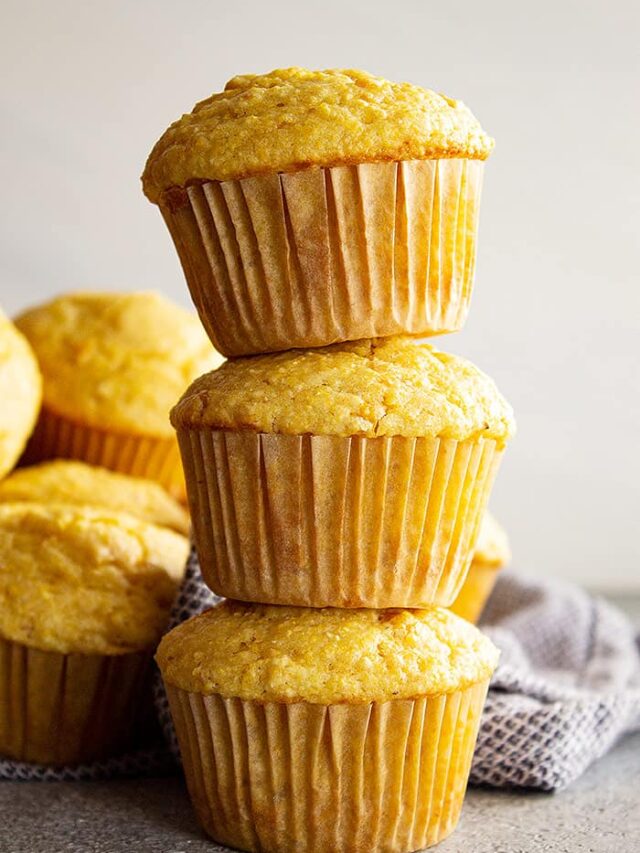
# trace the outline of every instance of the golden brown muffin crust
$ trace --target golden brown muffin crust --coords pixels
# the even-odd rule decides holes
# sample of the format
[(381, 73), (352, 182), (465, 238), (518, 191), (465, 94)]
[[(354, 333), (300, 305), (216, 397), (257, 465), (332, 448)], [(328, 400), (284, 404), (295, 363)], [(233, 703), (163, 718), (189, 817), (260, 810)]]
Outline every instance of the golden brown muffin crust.
[(78, 506), (91, 505), (128, 513), (144, 521), (172, 529), (184, 535), (188, 535), (190, 526), (189, 517), (185, 509), (159, 485), (152, 481), (118, 473), (82, 462), (70, 460), (55, 460), (18, 469), (0, 483), (0, 503), (54, 503)]
[(442, 608), (423, 610), (368, 610), (320, 609), (242, 604), (227, 601), (178, 626), (163, 638), (156, 657), (166, 681), (187, 691), (253, 700), (290, 702), (301, 701), (324, 704), (379, 701), (453, 692), (488, 678), (497, 664), (498, 649), (473, 626)]
[(511, 559), (511, 553), (507, 533), (490, 512), (486, 512), (481, 527), (473, 559), (474, 564), (495, 568), (500, 568), (506, 565)]
[(171, 417), (176, 428), (250, 429), (267, 433), (380, 436), (389, 435), (441, 437), (462, 440), (484, 436), (504, 443), (513, 433), (515, 426), (511, 408), (498, 391), (493, 381), (468, 361), (411, 338), (396, 337), (337, 344), (318, 349), (300, 350), (233, 360), (195, 381), (174, 408)]
[(116, 654), (154, 647), (166, 625), (170, 608), (183, 574), (189, 547), (187, 539), (169, 530), (145, 523), (131, 516), (108, 509), (18, 503), (0, 505), (0, 637), (35, 648), (63, 653)]
[(164, 191), (198, 181), (236, 179), (276, 171), (293, 171), (311, 166), (331, 166), (365, 162), (460, 157), (484, 160), (492, 151), (493, 141), (462, 102), (408, 83), (394, 83), (359, 70), (334, 69), (319, 71), (293, 67), (259, 75), (239, 75), (228, 82), (224, 90), (202, 101), (170, 126), (151, 151), (142, 177), (144, 193), (157, 204)]
[(42, 380), (35, 356), (25, 338), (0, 310), (0, 479), (10, 470), (17, 461), (33, 428), (39, 412), (42, 395)]

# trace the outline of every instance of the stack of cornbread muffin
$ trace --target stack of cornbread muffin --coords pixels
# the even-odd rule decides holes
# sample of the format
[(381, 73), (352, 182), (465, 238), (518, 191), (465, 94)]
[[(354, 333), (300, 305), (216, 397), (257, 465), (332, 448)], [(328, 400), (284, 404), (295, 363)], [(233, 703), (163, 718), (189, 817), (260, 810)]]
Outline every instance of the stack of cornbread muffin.
[[(55, 766), (105, 759), (144, 742), (150, 732), (152, 656), (169, 620), (169, 611), (183, 577), (188, 550), (189, 519), (185, 508), (163, 488), (185, 495), (177, 442), (166, 417), (170, 404), (192, 378), (221, 362), (196, 318), (155, 293), (74, 293), (26, 311), (12, 324), (0, 315), (0, 567), (0, 757)], [(21, 461), (38, 463), (12, 471), (26, 445)]]
[(194, 302), (211, 341), (230, 360), (195, 381), (172, 410), (185, 472), (195, 542), (205, 583), (227, 600), (165, 635), (156, 654), (168, 693), (191, 797), (203, 828), (217, 841), (242, 850), (307, 853), (416, 850), (438, 842), (452, 831), (459, 817), (486, 689), (497, 661), (497, 650), (472, 624), (449, 611), (466, 578), (498, 464), (514, 428), (512, 411), (489, 378), (462, 358), (441, 352), (419, 338), (457, 330), (464, 324), (472, 289), (483, 161), (493, 144), (464, 104), (409, 84), (394, 84), (358, 71), (310, 71), (297, 68), (235, 78), (172, 125), (153, 148), (143, 176), (144, 192), (159, 206), (177, 249)]

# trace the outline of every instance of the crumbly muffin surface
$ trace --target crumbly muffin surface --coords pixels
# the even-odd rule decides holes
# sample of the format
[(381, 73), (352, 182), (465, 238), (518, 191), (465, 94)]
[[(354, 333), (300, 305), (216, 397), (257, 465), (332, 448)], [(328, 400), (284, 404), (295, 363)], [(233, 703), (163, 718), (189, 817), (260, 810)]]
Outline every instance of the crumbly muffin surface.
[(131, 516), (106, 509), (17, 503), (0, 505), (0, 637), (35, 648), (63, 653), (117, 654), (154, 647), (166, 625), (171, 605), (182, 577), (189, 546), (186, 538), (169, 530), (145, 523)]
[(78, 506), (91, 505), (128, 513), (144, 521), (172, 529), (184, 535), (189, 533), (189, 516), (185, 509), (159, 485), (152, 481), (122, 474), (78, 461), (61, 459), (17, 469), (0, 483), (0, 503), (54, 503)]
[(197, 317), (155, 292), (121, 293), (80, 292), (68, 294), (26, 311), (16, 319), (16, 324), (33, 346), (44, 380), (44, 405), (55, 413), (89, 426), (158, 437), (169, 437), (173, 434), (168, 418), (169, 409), (187, 385), (205, 370), (209, 370), (221, 363), (222, 358), (212, 347)]
[(143, 189), (151, 201), (158, 202), (167, 189), (200, 180), (229, 180), (276, 171), (292, 171), (309, 166), (330, 166), (349, 163), (453, 157), (486, 159), (494, 144), (464, 103), (409, 83), (394, 83), (362, 71), (337, 69), (318, 71), (295, 67), (258, 75), (239, 75), (228, 82), (224, 90), (202, 101), (170, 126), (151, 151), (143, 176)]
[(379, 701), (453, 692), (488, 678), (497, 664), (498, 650), (475, 627), (442, 608), (423, 610), (371, 610), (317, 609), (243, 604), (227, 601), (178, 626), (162, 639), (156, 657), (166, 681), (187, 691), (253, 700), (292, 702), (301, 701), (323, 704)]
[(515, 429), (512, 410), (491, 379), (469, 362), (411, 338), (397, 337), (336, 344), (320, 349), (298, 350), (234, 360), (195, 381), (172, 411), (172, 422), (178, 428), (249, 429), (266, 433), (381, 436), (428, 436), (462, 440), (484, 436), (505, 443)]
[(33, 428), (39, 411), (42, 394), (42, 382), (36, 359), (26, 339), (0, 310), (0, 479), (10, 470), (17, 461)]
[(484, 517), (481, 527), (473, 559), (474, 563), (489, 567), (500, 568), (509, 562), (511, 555), (507, 533), (504, 529), (488, 511)]

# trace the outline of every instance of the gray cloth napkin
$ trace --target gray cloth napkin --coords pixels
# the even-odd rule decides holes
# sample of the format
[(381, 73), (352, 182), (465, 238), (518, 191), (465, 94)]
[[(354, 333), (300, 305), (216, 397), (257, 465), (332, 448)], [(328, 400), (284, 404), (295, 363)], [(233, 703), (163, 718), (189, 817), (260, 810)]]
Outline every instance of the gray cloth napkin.
[(137, 778), (164, 775), (175, 771), (175, 762), (163, 743), (146, 749), (140, 749), (104, 760), (83, 764), (55, 767), (0, 758), (0, 780), (19, 781), (91, 781), (119, 778)]
[(499, 578), (479, 626), (501, 650), (501, 658), (489, 690), (469, 781), (499, 787), (524, 787), (549, 791), (563, 788), (576, 779), (595, 760), (604, 754), (623, 734), (640, 729), (640, 634), (617, 608), (575, 586), (553, 580), (535, 580), (507, 571)]

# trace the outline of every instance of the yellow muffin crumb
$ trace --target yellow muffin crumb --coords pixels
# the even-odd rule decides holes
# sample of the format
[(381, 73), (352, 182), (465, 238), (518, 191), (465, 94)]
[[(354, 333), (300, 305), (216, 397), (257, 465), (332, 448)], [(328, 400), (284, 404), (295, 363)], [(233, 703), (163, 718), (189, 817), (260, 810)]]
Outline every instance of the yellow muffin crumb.
[(85, 425), (140, 435), (169, 438), (173, 433), (168, 418), (169, 408), (187, 385), (201, 373), (221, 363), (222, 358), (212, 347), (197, 317), (155, 292), (121, 293), (86, 293), (67, 294), (25, 312), (16, 319), (16, 324), (33, 346), (44, 380), (44, 406), (57, 414)]
[(397, 337), (335, 344), (321, 349), (298, 350), (234, 360), (195, 381), (171, 412), (174, 426), (246, 429), (269, 433), (381, 436), (388, 435), (440, 437), (461, 440), (483, 436), (505, 442), (514, 432), (513, 412), (491, 379), (469, 362), (411, 338)]
[(228, 82), (224, 91), (202, 101), (168, 128), (151, 152), (142, 178), (144, 191), (150, 200), (158, 203), (164, 190), (194, 181), (235, 179), (275, 171), (293, 171), (310, 165), (329, 166), (351, 163), (453, 157), (486, 159), (494, 144), (464, 103), (408, 83), (394, 83), (359, 70), (311, 70), (293, 67), (264, 74), (237, 76)]
[(292, 702), (303, 701), (322, 704), (380, 701), (444, 693), (460, 690), (489, 676), (497, 664), (498, 650), (476, 628), (444, 609), (414, 610), (370, 610), (318, 609), (243, 604), (227, 601), (178, 626), (162, 639), (156, 658), (166, 681), (182, 689), (207, 695), (213, 693), (249, 700)]
[(18, 469), (0, 483), (0, 503), (53, 503), (79, 506), (92, 505), (128, 513), (144, 521), (172, 529), (184, 535), (188, 534), (190, 525), (187, 511), (159, 485), (153, 481), (121, 474), (99, 467), (76, 461), (66, 460), (56, 460)]
[(449, 607), (457, 615), (474, 623), (478, 621), (497, 579), (497, 572), (509, 562), (511, 555), (507, 534), (491, 514), (487, 512), (482, 523), (478, 540), (469, 571), (456, 599)]
[(0, 310), (0, 477), (4, 476), (16, 463), (34, 426), (39, 411), (42, 394), (42, 382), (36, 359), (28, 343), (24, 337)]
[(170, 607), (182, 577), (189, 546), (186, 538), (169, 530), (145, 523), (131, 516), (106, 509), (52, 505), (46, 507), (34, 504), (0, 504), (0, 637), (35, 648), (65, 653), (117, 654), (154, 647), (167, 623)]
[(507, 533), (504, 529), (488, 511), (483, 519), (473, 559), (474, 563), (489, 567), (500, 568), (509, 562), (511, 555)]

